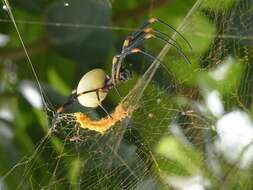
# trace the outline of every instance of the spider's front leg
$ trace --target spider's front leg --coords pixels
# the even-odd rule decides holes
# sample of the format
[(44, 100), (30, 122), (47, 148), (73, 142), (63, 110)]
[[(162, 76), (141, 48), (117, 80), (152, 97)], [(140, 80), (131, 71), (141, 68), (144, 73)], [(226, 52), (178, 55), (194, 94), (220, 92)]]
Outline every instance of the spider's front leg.
[(174, 44), (181, 49), (181, 47), (175, 40), (165, 33), (155, 29), (152, 26), (152, 24), (157, 23), (159, 23), (169, 29), (178, 34), (184, 41), (188, 46), (191, 50), (192, 48), (192, 47), (190, 43), (188, 41), (181, 33), (171, 26), (163, 21), (159, 19), (155, 18), (150, 18), (140, 27), (137, 29), (127, 37), (126, 38), (123, 44), (122, 49), (122, 53), (127, 48), (134, 42), (139, 38), (142, 36), (146, 36), (147, 37), (143, 37), (147, 39), (151, 37), (160, 37), (166, 39), (170, 41)]
[(146, 40), (151, 38), (155, 38), (169, 45), (177, 50), (183, 57), (187, 63), (190, 63), (190, 61), (183, 51), (180, 45), (171, 37), (165, 33), (155, 29), (151, 27), (152, 24), (156, 22), (172, 30), (178, 34), (186, 43), (189, 47), (191, 50), (192, 48), (190, 44), (181, 33), (168, 24), (159, 19), (151, 18), (138, 29), (127, 37), (124, 42), (122, 48), (121, 55), (129, 55), (129, 54), (138, 52), (143, 54), (144, 55), (154, 59), (154, 58), (155, 57), (148, 53), (141, 50), (132, 50), (134, 49), (140, 45)]
[(73, 90), (71, 94), (68, 98), (66, 102), (60, 107), (57, 109), (57, 114), (61, 114), (60, 113), (64, 112), (65, 108), (72, 104), (76, 99), (77, 93), (76, 95), (76, 90), (77, 89)]

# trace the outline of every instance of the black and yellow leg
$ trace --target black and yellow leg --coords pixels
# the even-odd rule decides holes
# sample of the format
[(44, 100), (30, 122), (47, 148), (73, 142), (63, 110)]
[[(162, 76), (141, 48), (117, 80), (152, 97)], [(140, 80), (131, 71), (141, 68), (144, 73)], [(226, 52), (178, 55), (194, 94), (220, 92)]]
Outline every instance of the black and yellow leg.
[(73, 103), (76, 99), (76, 90), (73, 90), (71, 94), (68, 98), (67, 100), (62, 106), (57, 109), (57, 114), (63, 113), (66, 107), (67, 107)]
[(142, 33), (157, 33), (167, 37), (172, 41), (175, 43), (180, 47), (176, 42), (176, 41), (164, 33), (157, 30), (153, 29), (150, 27), (149, 26), (156, 22), (161, 24), (175, 32), (186, 42), (190, 49), (192, 49), (192, 46), (190, 44), (183, 35), (171, 26), (163, 21), (159, 19), (155, 18), (151, 18), (146, 22), (138, 29), (127, 37), (123, 44), (122, 51), (130, 46), (133, 41), (134, 41), (142, 35), (144, 34)]
[[(172, 47), (176, 49), (184, 58), (187, 63), (191, 63), (187, 56), (185, 54), (182, 50), (181, 48), (169, 41), (172, 38), (167, 39), (154, 33), (153, 30), (153, 29), (148, 28), (144, 30), (147, 32), (145, 33), (137, 39), (127, 48), (121, 53), (124, 54), (129, 54), (129, 52), (134, 51), (133, 49), (143, 43), (146, 39), (155, 38), (156, 38), (163, 42), (168, 44)], [(146, 54), (148, 54), (147, 52)]]
[(100, 89), (96, 89), (82, 92), (78, 94), (77, 94), (76, 90), (73, 90), (71, 95), (69, 96), (67, 100), (62, 106), (57, 109), (57, 114), (63, 113), (64, 112), (66, 107), (67, 107), (77, 100), (77, 97), (81, 96), (81, 95), (89, 93), (98, 91), (99, 90), (101, 89), (99, 88)]

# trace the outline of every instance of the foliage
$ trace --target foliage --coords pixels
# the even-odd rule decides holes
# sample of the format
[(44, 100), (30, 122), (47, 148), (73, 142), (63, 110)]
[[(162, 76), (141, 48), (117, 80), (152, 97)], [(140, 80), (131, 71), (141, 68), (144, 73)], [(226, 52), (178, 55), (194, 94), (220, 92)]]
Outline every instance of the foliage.
[[(0, 189), (175, 189), (252, 189), (252, 141), (253, 137), (252, 110), (252, 10), (252, 0), (232, 0), (216, 1), (210, 0), (187, 1), (181, 0), (129, 0), (125, 1), (93, 0), (44, 1), (22, 0), (9, 1), (17, 25), (35, 70), (29, 65), (25, 52), (5, 6), (8, 1), (2, 0), (2, 9), (0, 13), (0, 82), (0, 162)], [(103, 68), (107, 73), (111, 73), (112, 57), (120, 52), (125, 37), (152, 16), (159, 18), (180, 31), (191, 44), (193, 49), (189, 49), (180, 36), (175, 37), (192, 64), (188, 64), (176, 50), (171, 48), (165, 57), (161, 58), (166, 67), (160, 67), (145, 90), (138, 103), (138, 109), (134, 111), (133, 116), (119, 123), (103, 136), (89, 130), (81, 130), (81, 141), (71, 141), (70, 137), (76, 134), (75, 126), (69, 124), (68, 119), (60, 122), (56, 133), (49, 134), (54, 111), (63, 103), (85, 73), (94, 68)], [(133, 78), (110, 92), (103, 105), (108, 111), (112, 112), (121, 100), (117, 91), (125, 98), (154, 61), (139, 55), (130, 55), (125, 61), (127, 68), (133, 72)], [(67, 109), (68, 113), (81, 111), (93, 118), (98, 119), (106, 115), (102, 109), (93, 109), (81, 107), (77, 102)], [(165, 44), (153, 38), (140, 47), (153, 55), (157, 56)], [(171, 36), (175, 33), (157, 24), (153, 26)], [(47, 106), (43, 111), (42, 107), (43, 103)], [(42, 94), (45, 102), (40, 99)]]

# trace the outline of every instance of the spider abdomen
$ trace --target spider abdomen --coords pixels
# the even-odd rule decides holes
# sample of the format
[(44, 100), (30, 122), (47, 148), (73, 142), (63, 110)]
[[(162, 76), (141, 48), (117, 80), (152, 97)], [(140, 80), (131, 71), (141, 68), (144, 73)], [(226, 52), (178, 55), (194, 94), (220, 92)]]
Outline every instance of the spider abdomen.
[[(102, 104), (101, 103), (106, 97), (107, 96), (107, 92), (102, 90), (105, 85), (106, 79), (106, 73), (101, 69), (94, 69), (88, 72), (83, 76), (78, 84), (76, 93), (81, 95), (77, 97), (78, 102), (82, 105), (86, 107), (90, 107), (95, 108)], [(83, 92), (88, 92), (86, 91), (93, 91), (91, 92), (85, 93)]]

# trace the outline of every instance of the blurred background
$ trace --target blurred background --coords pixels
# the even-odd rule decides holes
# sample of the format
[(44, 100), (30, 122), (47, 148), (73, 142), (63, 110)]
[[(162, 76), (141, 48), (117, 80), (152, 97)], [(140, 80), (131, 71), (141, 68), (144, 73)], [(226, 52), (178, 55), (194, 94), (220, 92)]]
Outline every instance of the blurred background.
[[(0, 157), (0, 189), (153, 189), (199, 190), (210, 189), (252, 189), (253, 133), (252, 110), (252, 91), (253, 69), (252, 64), (253, 0), (131, 0), (36, 0), (2, 0), (0, 12)], [(110, 75), (113, 56), (121, 51), (122, 44), (127, 35), (135, 30), (151, 17), (158, 18), (178, 29), (192, 46), (192, 51), (179, 35), (176, 40), (192, 64), (187, 63), (180, 53), (174, 48), (170, 49), (163, 61), (167, 68), (160, 67), (143, 93), (137, 94), (141, 98), (131, 118), (126, 119), (112, 128), (104, 136), (82, 128), (79, 142), (70, 139), (75, 136), (78, 126), (70, 122), (71, 118), (67, 115), (57, 123), (57, 132), (48, 135), (56, 108), (64, 103), (83, 75), (94, 68), (102, 68)], [(124, 60), (125, 66), (132, 74), (132, 79), (110, 91), (103, 105), (111, 113), (121, 100), (129, 94), (154, 60), (141, 55), (131, 55)], [(104, 110), (85, 108), (74, 102), (66, 111), (68, 113), (83, 112), (95, 120), (105, 116)], [(138, 47), (156, 57), (165, 44), (157, 39), (150, 39)], [(156, 22), (151, 26), (171, 36), (175, 32)], [(18, 33), (10, 16), (10, 9), (17, 25)], [(19, 38), (18, 31), (27, 51), (28, 57)]]

